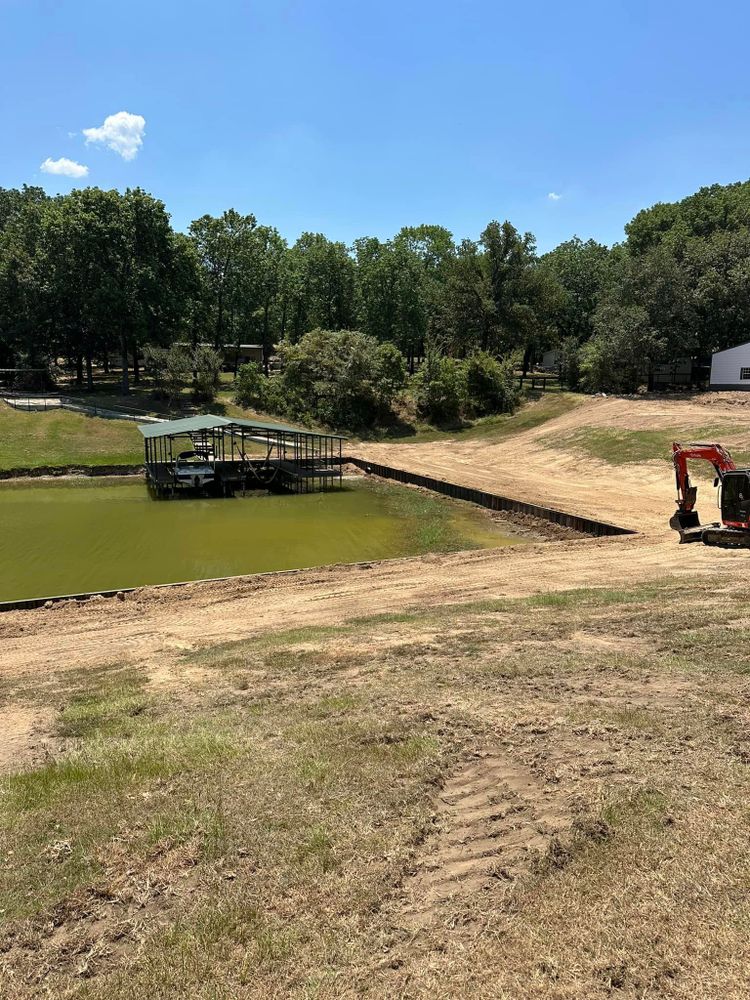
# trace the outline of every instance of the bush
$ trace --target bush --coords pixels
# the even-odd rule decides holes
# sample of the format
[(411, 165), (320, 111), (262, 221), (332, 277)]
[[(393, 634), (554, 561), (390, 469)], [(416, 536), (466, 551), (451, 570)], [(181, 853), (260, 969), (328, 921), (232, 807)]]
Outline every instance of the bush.
[(234, 385), (234, 401), (238, 406), (253, 409), (265, 409), (265, 391), (267, 379), (264, 375), (260, 366), (252, 362), (239, 366)]
[(153, 379), (157, 390), (157, 394), (166, 399), (170, 405), (174, 403), (191, 376), (192, 366), (191, 352), (185, 345), (174, 344), (167, 348), (156, 346), (145, 346), (144, 355), (146, 370)]
[(414, 378), (415, 399), (418, 413), (432, 422), (437, 424), (456, 423), (464, 411), (467, 399), (466, 364), (455, 359), (441, 356), (428, 351), (421, 369)]
[(476, 416), (480, 416), (513, 411), (517, 405), (518, 395), (512, 360), (508, 359), (501, 362), (485, 352), (477, 352), (469, 358), (466, 364), (466, 381), (468, 405)]
[(382, 344), (374, 338), (355, 331), (330, 331), (318, 329), (305, 334), (297, 343), (282, 342), (277, 348), (282, 364), (282, 373), (275, 380), (274, 394), (278, 402), (283, 397), (284, 412), (295, 418), (317, 421), (332, 427), (357, 429), (371, 426), (380, 419), (387, 418), (394, 399), (405, 383), (405, 365), (400, 353), (392, 344)]
[(220, 373), (223, 360), (221, 353), (213, 348), (203, 345), (199, 345), (193, 350), (192, 367), (194, 375), (194, 395), (197, 401), (212, 402), (215, 398), (220, 381)]
[(581, 350), (581, 382), (588, 391), (633, 392), (646, 382), (650, 363), (661, 359), (666, 345), (651, 325), (645, 310), (636, 305), (615, 309), (600, 309), (596, 315), (597, 332)]

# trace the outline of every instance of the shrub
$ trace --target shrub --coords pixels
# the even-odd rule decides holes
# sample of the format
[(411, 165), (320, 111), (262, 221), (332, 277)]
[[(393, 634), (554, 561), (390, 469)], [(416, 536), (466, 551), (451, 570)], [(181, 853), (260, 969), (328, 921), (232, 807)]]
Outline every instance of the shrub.
[(157, 390), (157, 394), (167, 399), (170, 404), (174, 403), (191, 376), (192, 366), (191, 352), (185, 345), (173, 344), (168, 348), (153, 346), (145, 346), (144, 355), (146, 369), (153, 379)]
[(261, 368), (257, 363), (252, 362), (239, 366), (234, 385), (234, 400), (237, 405), (246, 408), (265, 409), (265, 391), (267, 379), (264, 375)]
[(474, 414), (480, 416), (496, 413), (512, 412), (517, 404), (518, 395), (512, 362), (509, 358), (500, 362), (486, 352), (477, 352), (468, 359), (466, 366), (467, 401)]
[(213, 348), (203, 345), (199, 345), (193, 350), (192, 363), (194, 378), (194, 395), (197, 400), (205, 402), (212, 402), (215, 398), (220, 379), (220, 373), (223, 359), (221, 353)]
[(414, 378), (415, 400), (419, 414), (437, 424), (444, 424), (458, 421), (464, 410), (467, 397), (466, 370), (465, 364), (455, 359), (441, 356), (432, 351), (428, 351), (421, 369)]
[(374, 338), (355, 331), (331, 331), (316, 329), (306, 334), (296, 343), (283, 342), (277, 347), (283, 370), (274, 389), (277, 398), (283, 394), (284, 410), (291, 416), (302, 419), (308, 418), (338, 428), (366, 428), (385, 416), (405, 381), (405, 365), (400, 353), (392, 344), (382, 344)]

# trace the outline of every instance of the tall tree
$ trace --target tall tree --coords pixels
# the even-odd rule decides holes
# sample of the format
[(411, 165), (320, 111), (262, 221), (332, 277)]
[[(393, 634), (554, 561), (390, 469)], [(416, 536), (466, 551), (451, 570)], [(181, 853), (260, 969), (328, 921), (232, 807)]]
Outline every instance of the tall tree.
[(607, 247), (591, 239), (585, 242), (577, 237), (562, 243), (540, 259), (541, 268), (562, 288), (559, 309), (554, 319), (560, 338), (572, 338), (580, 344), (589, 339), (593, 331), (593, 316), (608, 275), (611, 253)]
[(481, 349), (503, 354), (516, 350), (523, 350), (523, 366), (525, 374), (535, 352), (542, 347), (551, 330), (551, 320), (558, 305), (560, 296), (559, 285), (537, 264), (535, 239), (529, 232), (521, 236), (508, 220), (501, 224), (493, 220), (481, 234), (480, 242), (484, 249), (484, 265), (493, 312), (492, 321), (488, 326), (491, 336), (481, 344)]
[(204, 284), (208, 298), (212, 325), (212, 341), (217, 348), (226, 342), (237, 343), (252, 330), (254, 314), (260, 302), (260, 288), (259, 241), (256, 234), (257, 222), (253, 215), (242, 215), (231, 208), (219, 217), (205, 215), (190, 224), (190, 234), (194, 241), (204, 276)]
[(349, 329), (355, 323), (355, 264), (345, 244), (329, 241), (323, 234), (306, 232), (301, 235), (289, 252), (288, 259), (289, 273), (287, 283), (288, 305), (288, 331), (294, 341), (312, 329), (321, 327), (331, 330)]
[(372, 237), (359, 239), (355, 243), (357, 265), (360, 314), (360, 325), (366, 333), (380, 340), (389, 340), (395, 343), (407, 357), (412, 368), (415, 356), (419, 353), (428, 329), (428, 301), (425, 268), (418, 252), (406, 237), (384, 242)]

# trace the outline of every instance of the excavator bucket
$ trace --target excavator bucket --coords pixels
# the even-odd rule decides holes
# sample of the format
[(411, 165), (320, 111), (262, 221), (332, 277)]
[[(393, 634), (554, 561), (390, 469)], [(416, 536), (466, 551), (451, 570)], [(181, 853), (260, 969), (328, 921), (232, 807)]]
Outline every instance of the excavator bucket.
[(702, 540), (702, 530), (699, 517), (698, 512), (694, 510), (688, 511), (677, 510), (672, 516), (669, 521), (669, 526), (680, 534), (680, 544)]

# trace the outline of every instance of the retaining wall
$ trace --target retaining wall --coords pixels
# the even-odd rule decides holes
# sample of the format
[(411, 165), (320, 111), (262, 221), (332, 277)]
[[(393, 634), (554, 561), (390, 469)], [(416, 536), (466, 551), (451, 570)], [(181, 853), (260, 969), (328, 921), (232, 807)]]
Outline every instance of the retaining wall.
[(353, 457), (344, 457), (341, 462), (350, 463), (365, 472), (403, 483), (417, 486), (458, 499), (470, 502), (492, 510), (517, 512), (531, 515), (595, 537), (634, 534), (634, 531), (608, 523), (554, 509), (505, 497), (477, 489), (456, 484), (415, 473), (378, 464)]
[(144, 474), (144, 465), (109, 465), (91, 466), (69, 465), (67, 466), (43, 466), (31, 468), (0, 469), (0, 480), (20, 478), (56, 477), (71, 475), (96, 477)]

